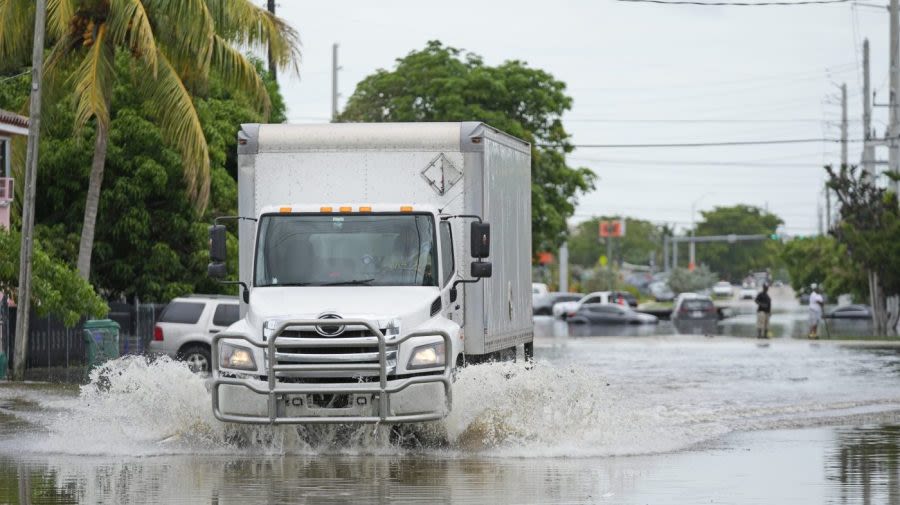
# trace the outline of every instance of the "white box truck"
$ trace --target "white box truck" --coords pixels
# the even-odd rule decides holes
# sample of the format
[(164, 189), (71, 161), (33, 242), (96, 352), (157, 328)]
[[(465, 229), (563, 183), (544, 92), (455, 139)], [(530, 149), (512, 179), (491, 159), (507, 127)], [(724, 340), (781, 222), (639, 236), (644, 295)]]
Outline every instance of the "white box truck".
[(244, 124), (238, 135), (238, 217), (218, 219), (210, 229), (210, 276), (220, 279), (227, 277), (224, 219), (238, 219), (239, 269), (241, 320), (212, 338), (212, 404), (217, 419), (241, 423), (405, 423), (440, 419), (449, 413), (456, 369), (468, 363), (510, 358), (521, 345), (527, 359), (533, 352), (531, 293), (531, 189), (529, 144), (479, 122), (294, 125)]

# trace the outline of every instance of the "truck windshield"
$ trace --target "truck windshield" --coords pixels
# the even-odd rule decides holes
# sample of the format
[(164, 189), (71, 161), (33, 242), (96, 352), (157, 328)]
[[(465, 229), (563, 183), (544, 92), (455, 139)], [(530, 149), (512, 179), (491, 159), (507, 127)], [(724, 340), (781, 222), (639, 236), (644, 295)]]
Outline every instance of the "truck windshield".
[(260, 219), (255, 265), (255, 286), (335, 286), (344, 285), (397, 286), (438, 286), (434, 220), (430, 214), (330, 215), (266, 215)]

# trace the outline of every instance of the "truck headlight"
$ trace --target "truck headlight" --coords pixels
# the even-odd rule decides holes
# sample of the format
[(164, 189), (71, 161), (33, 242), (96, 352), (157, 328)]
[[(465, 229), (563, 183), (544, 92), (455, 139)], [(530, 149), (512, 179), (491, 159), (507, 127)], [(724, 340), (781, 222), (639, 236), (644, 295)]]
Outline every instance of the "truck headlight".
[(223, 343), (220, 348), (220, 357), (219, 366), (223, 368), (242, 370), (258, 370), (252, 352), (249, 348)]
[(412, 369), (427, 368), (444, 365), (445, 355), (445, 346), (443, 342), (430, 344), (417, 347), (414, 349), (408, 363), (407, 368)]

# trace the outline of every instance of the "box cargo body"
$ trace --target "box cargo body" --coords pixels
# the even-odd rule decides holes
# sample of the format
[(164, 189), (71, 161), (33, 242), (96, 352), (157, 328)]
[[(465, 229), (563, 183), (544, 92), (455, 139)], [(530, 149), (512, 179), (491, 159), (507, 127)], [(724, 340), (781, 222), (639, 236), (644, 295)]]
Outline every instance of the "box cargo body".
[[(298, 125), (243, 125), (239, 134), (238, 161), (239, 215), (258, 217), (263, 207), (275, 205), (333, 205), (360, 204), (437, 207), (442, 215), (478, 215), (491, 224), (491, 247), (492, 277), (470, 284), (460, 284), (457, 304), (463, 307), (464, 352), (468, 355), (481, 355), (532, 341), (531, 276), (531, 188), (529, 144), (478, 122), (454, 123), (401, 123)], [(240, 280), (252, 286), (256, 224), (250, 220), (239, 222)], [(470, 260), (467, 220), (455, 218), (452, 222), (456, 269), (467, 279)]]

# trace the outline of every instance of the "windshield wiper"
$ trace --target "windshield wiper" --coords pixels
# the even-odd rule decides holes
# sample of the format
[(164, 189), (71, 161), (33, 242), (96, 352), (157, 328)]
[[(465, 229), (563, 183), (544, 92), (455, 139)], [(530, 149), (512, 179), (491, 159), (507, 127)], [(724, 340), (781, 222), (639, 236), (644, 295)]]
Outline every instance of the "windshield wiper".
[(339, 286), (362, 285), (367, 285), (371, 283), (371, 282), (375, 280), (373, 277), (368, 279), (362, 279), (343, 281), (328, 283), (324, 283), (320, 286)]
[(287, 287), (308, 286), (312, 284), (309, 282), (295, 282), (293, 283), (283, 283), (271, 284), (259, 285), (256, 287)]

